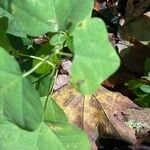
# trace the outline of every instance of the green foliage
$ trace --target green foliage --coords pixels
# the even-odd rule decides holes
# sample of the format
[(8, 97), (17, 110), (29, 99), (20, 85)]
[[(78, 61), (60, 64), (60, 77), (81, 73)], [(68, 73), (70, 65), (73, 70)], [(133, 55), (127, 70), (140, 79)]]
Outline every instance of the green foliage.
[(0, 31), (0, 39), (1, 47), (5, 48), (7, 51), (11, 51), (12, 49), (11, 45), (10, 44), (6, 35), (6, 33), (8, 26), (8, 18), (4, 17), (0, 17), (0, 26), (1, 30)]
[(62, 122), (67, 123), (68, 121), (68, 120), (65, 114), (61, 108), (59, 107), (58, 106), (54, 99), (50, 97), (49, 99), (46, 99), (46, 97), (42, 97), (41, 100), (43, 104), (43, 108), (44, 107), (45, 101), (48, 100), (47, 106), (44, 113), (44, 121), (49, 122), (57, 122), (55, 123)]
[(79, 91), (84, 94), (90, 94), (94, 92), (98, 88), (100, 83), (104, 80), (108, 78), (116, 69), (119, 65), (119, 59), (114, 50), (112, 46), (108, 41), (108, 39), (106, 29), (104, 23), (100, 20), (96, 18), (92, 19), (87, 19), (79, 23), (75, 30), (73, 34), (74, 41), (73, 42), (74, 50), (74, 54), (75, 54), (71, 72), (71, 81), (78, 91)]
[(90, 149), (89, 142), (88, 144), (87, 137), (78, 129), (68, 124), (63, 125), (59, 124), (55, 125), (56, 124), (52, 124), (46, 125), (45, 123), (41, 123), (39, 127), (39, 128), (32, 132), (30, 132), (21, 129), (7, 121), (3, 120), (1, 120), (0, 127), (1, 134), (0, 135), (0, 149), (3, 150), (13, 150), (17, 149), (28, 150), (46, 150), (50, 149), (63, 150), (70, 150), (70, 149), (74, 150), (79, 149), (77, 150)]
[[(90, 149), (89, 143), (86, 135), (79, 129), (69, 124), (67, 117), (63, 111), (51, 97), (53, 93), (53, 87), (55, 79), (57, 75), (61, 59), (70, 57), (73, 62), (70, 76), (72, 85), (83, 95), (95, 92), (101, 82), (110, 76), (119, 67), (119, 58), (110, 43), (108, 39), (105, 25), (101, 19), (91, 19), (93, 0), (83, 1), (85, 0), (66, 0), (62, 1), (58, 0), (47, 0), (43, 1), (35, 0), (25, 0), (21, 1), (17, 0), (2, 0), (0, 3), (0, 73), (0, 143), (0, 150), (24, 149), (33, 150), (47, 149), (72, 150), (86, 150)], [(40, 41), (41, 35), (47, 36), (47, 40), (39, 44), (32, 42), (35, 37)], [(147, 87), (142, 87), (142, 89), (147, 91)], [(7, 39), (9, 35), (11, 38)], [(12, 52), (9, 54), (6, 52)]]
[(1, 114), (5, 117), (10, 121), (22, 128), (28, 130), (35, 130), (39, 125), (42, 119), (42, 115), (43, 111), (41, 101), (40, 103), (40, 98), (37, 92), (33, 89), (28, 80), (22, 77), (22, 74), (18, 65), (16, 61), (12, 58), (2, 49), (0, 49), (0, 69), (1, 67), (0, 74), (0, 86), (1, 84), (0, 93)]
[(133, 93), (137, 96), (136, 101), (138, 104), (144, 107), (150, 107), (150, 100), (149, 102), (150, 98), (150, 70), (149, 66), (150, 62), (150, 59), (148, 58), (145, 63), (145, 76), (141, 79), (135, 80), (131, 80), (129, 81), (124, 85), (128, 86), (129, 89), (132, 90)]
[[(87, 17), (90, 17), (92, 10), (93, 0), (84, 1), (82, 0), (72, 0), (74, 1), (66, 0), (62, 1), (54, 0), (45, 0), (43, 4), (43, 1), (33, 0), (25, 0), (23, 5), (22, 1), (14, 0), (10, 3), (11, 11), (11, 12), (16, 19), (18, 24), (21, 26), (22, 30), (26, 32), (28, 34), (34, 36), (38, 36), (47, 32), (52, 32), (65, 31), (70, 25), (74, 25), (80, 21)], [(30, 17), (30, 22), (29, 20)], [(33, 29), (34, 26), (34, 31)]]

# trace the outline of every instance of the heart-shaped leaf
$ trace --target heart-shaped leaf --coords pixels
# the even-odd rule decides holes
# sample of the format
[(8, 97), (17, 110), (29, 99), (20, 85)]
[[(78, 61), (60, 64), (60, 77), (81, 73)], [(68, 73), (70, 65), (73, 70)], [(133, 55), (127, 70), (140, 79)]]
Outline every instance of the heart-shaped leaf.
[[(17, 22), (26, 33), (33, 36), (37, 36), (41, 34), (43, 34), (47, 32), (55, 32), (65, 30), (72, 25), (73, 25), (87, 17), (90, 17), (91, 15), (92, 10), (93, 0), (89, 0), (85, 2), (84, 0), (71, 0), (73, 1), (67, 0), (62, 1), (58, 0), (47, 0), (43, 1), (35, 0), (23, 0), (25, 1), (12, 0), (10, 3), (11, 12), (15, 17), (17, 21)], [(34, 31), (33, 29), (34, 26)]]
[(118, 56), (114, 49), (108, 40), (106, 29), (105, 25), (102, 20), (98, 19), (87, 19), (82, 22), (78, 24), (78, 25), (73, 33), (74, 54), (75, 54), (72, 66), (71, 75), (71, 81), (75, 88), (83, 94), (89, 94), (93, 93), (97, 89), (99, 85), (102, 81), (106, 79), (113, 73), (114, 73), (119, 66), (120, 61)]

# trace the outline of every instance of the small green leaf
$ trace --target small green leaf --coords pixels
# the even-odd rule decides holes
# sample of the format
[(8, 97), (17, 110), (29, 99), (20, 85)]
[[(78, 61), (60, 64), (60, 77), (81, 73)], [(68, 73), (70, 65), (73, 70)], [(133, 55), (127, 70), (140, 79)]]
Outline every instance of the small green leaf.
[(71, 51), (73, 51), (73, 37), (71, 36), (67, 36), (66, 39), (66, 43), (68, 47), (70, 50)]
[(140, 86), (144, 84), (142, 80), (130, 80), (126, 83), (125, 84), (127, 87), (128, 85), (128, 88), (132, 90), (132, 89), (136, 89), (140, 88)]
[(150, 93), (150, 85), (141, 85), (140, 88), (143, 92), (148, 93)]
[(102, 81), (106, 79), (112, 74), (116, 71), (119, 66), (120, 63), (119, 58), (117, 54), (108, 39), (105, 25), (102, 20), (94, 18), (90, 19), (87, 19), (82, 22), (79, 23), (73, 33), (74, 60), (73, 61), (71, 73), (71, 82), (77, 90), (83, 94), (91, 94), (96, 91)]
[[(52, 53), (53, 49), (53, 48), (50, 44), (46, 44), (42, 46), (36, 54), (36, 56), (43, 59), (47, 56), (49, 56), (49, 57), (46, 62), (42, 62), (44, 63), (36, 69), (35, 72), (39, 74), (44, 74), (49, 72), (53, 70), (54, 66), (58, 64), (59, 60), (59, 57), (54, 53)], [(33, 59), (33, 66), (37, 65), (38, 63), (42, 61), (43, 60)]]
[(59, 34), (55, 34), (52, 38), (51, 37), (50, 44), (54, 46), (59, 45), (63, 45), (63, 43), (64, 43), (66, 39), (66, 35), (61, 33), (57, 33)]
[(7, 118), (7, 119), (20, 127), (24, 129), (31, 130), (35, 130), (39, 125), (42, 119), (43, 108), (38, 94), (32, 87), (28, 80), (22, 77), (22, 74), (20, 70), (19, 66), (15, 60), (7, 53), (1, 48), (0, 49), (0, 99), (0, 106), (1, 104), (0, 111), (0, 117), (3, 116)]
[(144, 85), (143, 81), (141, 80), (130, 80), (126, 83), (124, 84), (129, 87), (127, 88), (133, 91), (132, 92), (137, 96), (140, 97), (145, 97), (147, 94), (139, 88)]
[(147, 96), (137, 98), (136, 103), (137, 101), (137, 104), (143, 107), (150, 107), (150, 94), (145, 95)]

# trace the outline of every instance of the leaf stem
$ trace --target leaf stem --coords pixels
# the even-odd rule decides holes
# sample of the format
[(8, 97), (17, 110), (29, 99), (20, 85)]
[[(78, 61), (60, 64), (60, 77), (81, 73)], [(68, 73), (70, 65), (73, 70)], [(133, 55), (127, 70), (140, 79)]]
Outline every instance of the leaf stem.
[(56, 53), (62, 56), (73, 57), (73, 55), (68, 53), (62, 52), (61, 53), (60, 51)]
[[(55, 65), (52, 63), (51, 62), (40, 57), (34, 56), (33, 55), (21, 54), (21, 53), (17, 53), (18, 56), (28, 57), (28, 58), (36, 59), (36, 60), (41, 60), (42, 62), (45, 62), (53, 67), (55, 67)], [(47, 56), (46, 56), (47, 57)], [(49, 56), (48, 57), (49, 57)], [(46, 58), (47, 59), (47, 58)]]
[[(50, 81), (48, 90), (45, 103), (44, 106), (44, 112), (45, 112), (47, 105), (49, 99), (48, 99), (51, 94), (52, 96), (53, 91), (53, 87), (57, 76), (58, 74), (58, 69), (56, 68), (54, 68), (52, 74), (53, 77), (52, 82)], [(44, 113), (43, 116), (44, 118)]]
[(46, 60), (47, 58), (48, 60), (49, 56), (46, 56), (43, 60), (36, 65), (30, 70), (22, 75), (23, 78), (26, 77), (35, 71), (38, 67), (42, 65)]

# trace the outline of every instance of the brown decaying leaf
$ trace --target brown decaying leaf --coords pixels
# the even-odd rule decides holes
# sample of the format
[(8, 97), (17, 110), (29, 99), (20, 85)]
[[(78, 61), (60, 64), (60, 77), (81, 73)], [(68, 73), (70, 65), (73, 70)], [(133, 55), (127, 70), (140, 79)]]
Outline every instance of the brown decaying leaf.
[(147, 9), (150, 5), (150, 0), (128, 0), (127, 3), (127, 5), (125, 11), (125, 16), (126, 22), (128, 22), (134, 19), (137, 19), (141, 14), (142, 16), (143, 12), (147, 10)]
[(98, 89), (96, 93), (91, 96), (84, 96), (79, 93), (69, 85), (66, 85), (54, 93), (53, 97), (59, 105), (64, 111), (68, 117), (70, 122), (71, 123), (76, 125), (85, 131), (88, 135), (91, 143), (94, 143), (98, 137), (107, 134), (111, 135), (117, 138), (122, 139), (130, 143), (135, 144), (136, 144), (142, 141), (144, 137), (141, 137), (141, 139), (137, 139), (135, 134), (135, 130), (127, 125), (126, 124), (124, 120), (124, 111), (128, 108), (132, 108), (139, 109), (139, 107), (126, 97), (125, 97), (119, 93), (115, 92), (112, 92), (102, 87)]
[(146, 46), (138, 41), (137, 39), (133, 38), (129, 38), (130, 42), (131, 42), (135, 45), (134, 46), (127, 48), (129, 49), (122, 50), (121, 54), (122, 53), (124, 53), (121, 58), (123, 66), (127, 67), (125, 68), (133, 72), (139, 73), (143, 73), (144, 71), (144, 67), (145, 61), (147, 57), (150, 57), (150, 47), (148, 46)]

